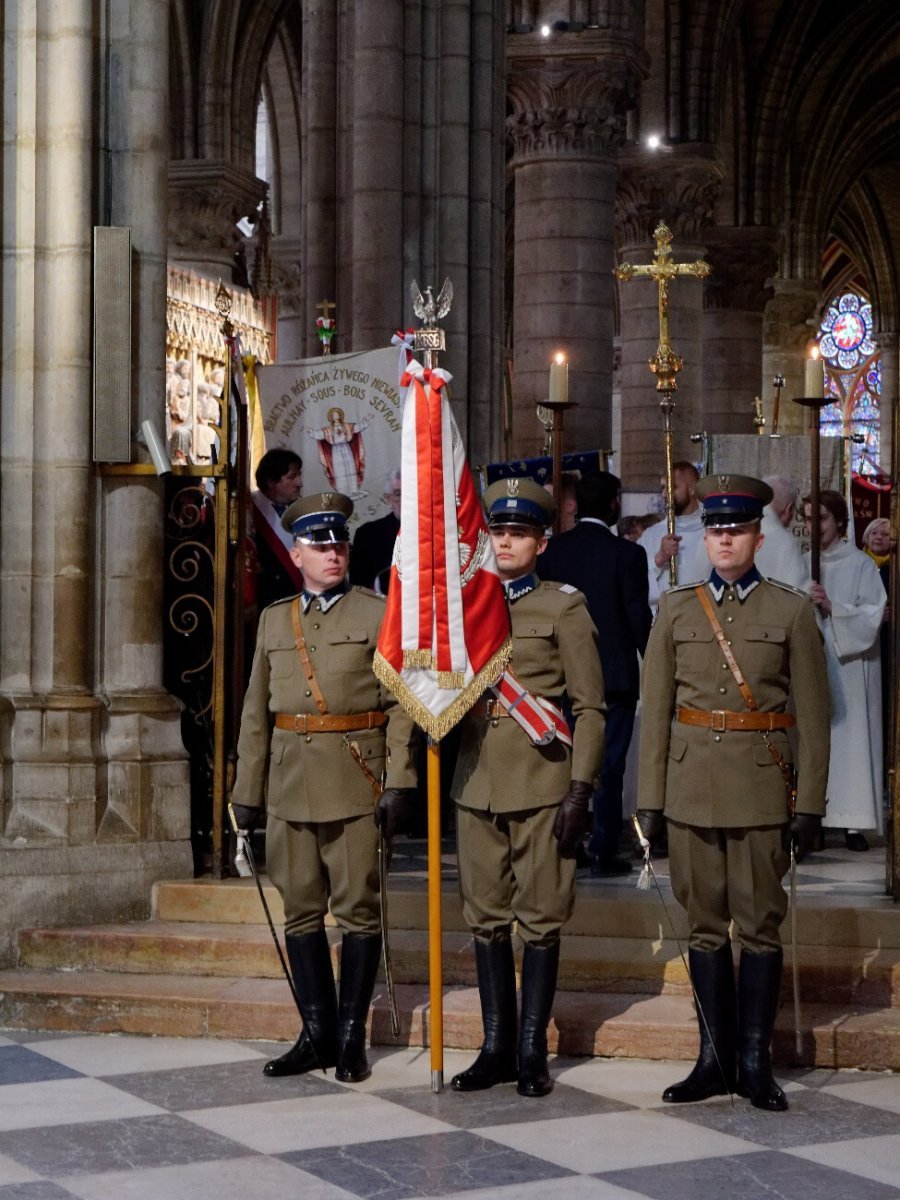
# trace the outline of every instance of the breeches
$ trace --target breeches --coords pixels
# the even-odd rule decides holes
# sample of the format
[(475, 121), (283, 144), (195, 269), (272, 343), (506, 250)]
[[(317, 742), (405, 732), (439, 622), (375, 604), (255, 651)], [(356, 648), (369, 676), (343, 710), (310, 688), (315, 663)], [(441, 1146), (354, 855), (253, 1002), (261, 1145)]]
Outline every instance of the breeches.
[(571, 914), (574, 901), (576, 860), (561, 858), (552, 828), (559, 810), (557, 805), (521, 812), (499, 814), (457, 806), (457, 839), (459, 875), (464, 917), (475, 936), (488, 940), (509, 933), (513, 920), (517, 920), (519, 933), (525, 943), (550, 943), (559, 939), (560, 929)]
[(748, 828), (703, 828), (668, 821), (669, 857), (673, 894), (686, 911), (690, 926), (690, 946), (698, 950), (715, 951), (729, 941), (729, 922), (734, 921), (740, 946), (754, 953), (766, 953), (781, 947), (780, 928), (787, 909), (787, 897), (781, 881), (790, 864), (789, 853), (783, 847), (783, 825)]
[(380, 923), (377, 846), (378, 834), (372, 814), (368, 813), (357, 817), (318, 823), (285, 822), (270, 814), (266, 834), (267, 873), (284, 901), (285, 934), (302, 934), (322, 930), (329, 907), (338, 925), (345, 931), (357, 933), (378, 933)]

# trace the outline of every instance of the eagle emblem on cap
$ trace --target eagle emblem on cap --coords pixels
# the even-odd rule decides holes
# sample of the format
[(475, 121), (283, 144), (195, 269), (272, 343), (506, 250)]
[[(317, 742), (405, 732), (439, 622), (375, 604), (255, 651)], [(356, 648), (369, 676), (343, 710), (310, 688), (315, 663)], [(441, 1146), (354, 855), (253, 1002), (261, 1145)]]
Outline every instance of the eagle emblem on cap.
[(717, 476), (718, 486), (722, 492), (728, 492), (730, 489), (730, 476), (726, 474), (720, 474)]
[(519, 484), (520, 482), (518, 478), (511, 478), (507, 480), (507, 495), (510, 497), (518, 497), (519, 493)]
[(321, 494), (321, 501), (323, 509), (330, 509), (333, 505), (333, 493), (329, 492), (325, 492)]

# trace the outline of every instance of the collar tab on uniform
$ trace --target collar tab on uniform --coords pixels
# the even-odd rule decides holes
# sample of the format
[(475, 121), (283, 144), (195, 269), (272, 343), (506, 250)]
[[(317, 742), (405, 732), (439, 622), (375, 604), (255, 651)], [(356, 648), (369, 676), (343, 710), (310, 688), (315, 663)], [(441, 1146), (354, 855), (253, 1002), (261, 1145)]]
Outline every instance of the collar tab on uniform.
[(515, 580), (503, 583), (510, 603), (512, 603), (536, 589), (539, 585), (539, 581), (537, 576), (533, 571)]
[(735, 594), (741, 604), (759, 584), (763, 579), (757, 568), (754, 566), (738, 580), (731, 584), (723, 580), (715, 569), (712, 570), (708, 581), (708, 585), (717, 604), (721, 603), (724, 596), (729, 587), (733, 587)]

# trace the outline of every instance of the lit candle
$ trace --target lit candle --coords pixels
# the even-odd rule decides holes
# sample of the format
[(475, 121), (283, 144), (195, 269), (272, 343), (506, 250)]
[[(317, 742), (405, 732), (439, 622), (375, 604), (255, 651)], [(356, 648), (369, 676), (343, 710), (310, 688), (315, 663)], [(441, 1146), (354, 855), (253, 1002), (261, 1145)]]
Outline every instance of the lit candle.
[(568, 366), (565, 357), (562, 353), (557, 353), (550, 365), (549, 390), (549, 401), (550, 405), (566, 403), (568, 398)]
[(817, 346), (813, 346), (805, 361), (804, 396), (810, 398), (824, 398), (824, 366)]

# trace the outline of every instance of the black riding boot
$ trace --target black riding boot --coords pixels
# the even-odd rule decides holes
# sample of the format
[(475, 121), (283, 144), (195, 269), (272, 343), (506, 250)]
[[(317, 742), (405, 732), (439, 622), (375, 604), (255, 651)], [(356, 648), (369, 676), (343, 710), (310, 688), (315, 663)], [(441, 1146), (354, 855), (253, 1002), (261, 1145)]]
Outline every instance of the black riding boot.
[(739, 1041), (738, 1094), (749, 1099), (754, 1107), (771, 1111), (784, 1111), (789, 1107), (784, 1093), (772, 1076), (770, 1047), (779, 1001), (783, 956), (781, 949), (772, 952), (754, 953), (743, 950), (741, 954), (738, 981), (738, 1035)]
[(344, 933), (342, 943), (340, 974), (340, 993), (338, 1023), (338, 1044), (336, 1078), (342, 1082), (361, 1082), (371, 1075), (366, 1056), (366, 1025), (382, 948), (381, 934)]
[(557, 941), (548, 946), (540, 947), (526, 943), (523, 956), (521, 1025), (518, 1048), (519, 1065), (517, 1090), (520, 1095), (531, 1097), (541, 1097), (552, 1091), (553, 1085), (548, 1068), (547, 1029), (555, 996), (561, 943)]
[(700, 1036), (700, 1052), (694, 1068), (684, 1080), (669, 1087), (663, 1093), (662, 1100), (671, 1103), (689, 1103), (732, 1092), (735, 1087), (735, 987), (731, 943), (729, 942), (714, 952), (689, 948), (690, 973), (699, 1004), (697, 1014)]
[(269, 1076), (287, 1076), (335, 1066), (337, 1053), (337, 1009), (334, 979), (327, 936), (323, 930), (315, 933), (285, 936), (285, 946), (303, 1022), (303, 1029), (295, 1045), (283, 1055), (266, 1063), (263, 1073)]
[(462, 1092), (485, 1090), (498, 1084), (515, 1081), (517, 1077), (516, 1062), (516, 1036), (517, 1018), (514, 958), (510, 938), (493, 941), (475, 939), (475, 955), (484, 1034), (484, 1039), (478, 1056), (472, 1066), (452, 1078), (451, 1088)]

